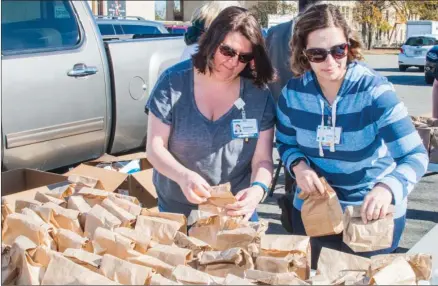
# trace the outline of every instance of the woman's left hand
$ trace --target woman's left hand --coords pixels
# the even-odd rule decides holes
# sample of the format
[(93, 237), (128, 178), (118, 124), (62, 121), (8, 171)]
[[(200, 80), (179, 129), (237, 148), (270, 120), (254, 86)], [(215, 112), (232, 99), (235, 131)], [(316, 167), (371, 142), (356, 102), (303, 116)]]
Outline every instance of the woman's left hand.
[(256, 209), (257, 206), (263, 197), (265, 191), (260, 187), (255, 186), (242, 190), (237, 193), (235, 197), (237, 201), (236, 203), (225, 206), (228, 210), (227, 214), (231, 216), (237, 216), (244, 215), (244, 220), (249, 220), (252, 215)]
[(362, 220), (365, 224), (369, 221), (375, 220), (383, 218), (387, 215), (389, 206), (390, 206), (392, 199), (392, 193), (390, 189), (385, 185), (381, 184), (377, 184), (365, 198), (361, 210), (361, 214)]

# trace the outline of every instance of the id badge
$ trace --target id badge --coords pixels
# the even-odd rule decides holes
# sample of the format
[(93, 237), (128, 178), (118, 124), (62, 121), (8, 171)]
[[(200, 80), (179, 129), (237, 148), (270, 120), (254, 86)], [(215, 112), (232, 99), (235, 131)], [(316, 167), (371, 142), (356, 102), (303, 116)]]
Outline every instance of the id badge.
[[(342, 129), (341, 127), (336, 127), (326, 126), (322, 127), (319, 125), (317, 129), (317, 137), (316, 141), (322, 143), (322, 145), (327, 146), (331, 145), (333, 141), (336, 144), (340, 144), (340, 140)], [(334, 132), (333, 131), (334, 128)]]
[(258, 138), (259, 134), (258, 126), (257, 121), (256, 119), (236, 119), (231, 121), (231, 131), (232, 137), (233, 139), (240, 138)]

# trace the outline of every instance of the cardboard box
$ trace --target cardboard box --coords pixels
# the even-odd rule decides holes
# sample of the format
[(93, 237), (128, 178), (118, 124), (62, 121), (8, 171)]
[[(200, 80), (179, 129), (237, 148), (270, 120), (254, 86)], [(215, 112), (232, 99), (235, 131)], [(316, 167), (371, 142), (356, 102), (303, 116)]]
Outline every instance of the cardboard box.
[(2, 173), (1, 184), (1, 193), (2, 197), (7, 198), (9, 202), (15, 204), (15, 200), (22, 198), (34, 198), (37, 191), (42, 187), (48, 186), (57, 187), (67, 183), (68, 185), (67, 176), (30, 169), (18, 169), (14, 170), (8, 171)]
[[(68, 176), (74, 174), (92, 177), (100, 180), (107, 191), (114, 192), (121, 192), (118, 190), (127, 190), (130, 196), (134, 196), (138, 198), (143, 207), (150, 208), (157, 206), (157, 194), (152, 181), (152, 177), (153, 169), (148, 160), (145, 152), (136, 153), (117, 157), (106, 154), (95, 160), (89, 161), (82, 164), (71, 170), (64, 175)], [(141, 171), (133, 174), (126, 174), (111, 170), (107, 170), (96, 166), (101, 163), (111, 163), (115, 162), (137, 160), (135, 159), (140, 159), (140, 165)]]

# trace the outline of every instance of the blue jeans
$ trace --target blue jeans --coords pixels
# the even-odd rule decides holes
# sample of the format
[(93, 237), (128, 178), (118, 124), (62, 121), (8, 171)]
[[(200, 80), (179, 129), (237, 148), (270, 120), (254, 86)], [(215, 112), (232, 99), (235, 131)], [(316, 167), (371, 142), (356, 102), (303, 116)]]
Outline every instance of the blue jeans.
[[(397, 248), (404, 230), (406, 221), (406, 216), (404, 216), (394, 220), (394, 231), (393, 242), (390, 248), (369, 252), (363, 252), (357, 253), (347, 246), (343, 241), (342, 233), (337, 235), (332, 235), (320, 237), (311, 237), (310, 244), (311, 242), (311, 259), (312, 269), (317, 269), (317, 264), (322, 247), (324, 247), (348, 253), (369, 258), (372, 256), (380, 254), (386, 254), (394, 252)], [(293, 231), (293, 235), (306, 235), (305, 229), (302, 220), (301, 215), (301, 211), (292, 206), (291, 219)]]

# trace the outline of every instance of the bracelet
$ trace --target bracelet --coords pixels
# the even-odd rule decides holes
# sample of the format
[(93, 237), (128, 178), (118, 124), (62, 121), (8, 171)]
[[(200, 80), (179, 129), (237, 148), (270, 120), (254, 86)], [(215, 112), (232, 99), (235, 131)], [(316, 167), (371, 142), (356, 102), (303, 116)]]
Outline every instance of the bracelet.
[(252, 183), (251, 186), (251, 187), (256, 186), (260, 186), (267, 194), (269, 191), (269, 189), (267, 185), (261, 182), (256, 181)]

